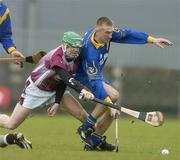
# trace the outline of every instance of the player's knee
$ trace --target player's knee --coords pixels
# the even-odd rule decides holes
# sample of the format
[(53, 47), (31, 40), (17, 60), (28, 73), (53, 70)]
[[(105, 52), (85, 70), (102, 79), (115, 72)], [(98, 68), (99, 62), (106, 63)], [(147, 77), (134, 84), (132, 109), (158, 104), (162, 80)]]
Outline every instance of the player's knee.
[(118, 91), (114, 91), (111, 96), (110, 96), (113, 103), (115, 103), (120, 97), (120, 95)]

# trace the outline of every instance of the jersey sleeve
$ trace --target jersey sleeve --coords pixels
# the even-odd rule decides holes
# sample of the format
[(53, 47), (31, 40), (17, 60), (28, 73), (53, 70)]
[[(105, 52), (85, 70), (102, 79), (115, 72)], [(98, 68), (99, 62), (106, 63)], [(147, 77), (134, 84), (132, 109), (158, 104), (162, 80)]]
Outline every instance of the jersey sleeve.
[(60, 102), (62, 98), (67, 87), (65, 83), (66, 82), (61, 81), (58, 85), (56, 89), (55, 99), (55, 103), (61, 104), (60, 103)]
[[(3, 30), (3, 35), (0, 40), (2, 44), (4, 49), (5, 49), (7, 53), (10, 53), (16, 49), (15, 45), (12, 39), (12, 35), (11, 22), (9, 13), (7, 16), (7, 18), (5, 22), (4, 21), (5, 25), (4, 23), (5, 26)], [(7, 10), (9, 10), (8, 7)]]
[(147, 40), (149, 36), (149, 35), (143, 32), (133, 31), (135, 30), (125, 29), (121, 30), (119, 29), (115, 29), (112, 35), (112, 37), (111, 41), (113, 42), (120, 43), (135, 44), (144, 44), (148, 43)]

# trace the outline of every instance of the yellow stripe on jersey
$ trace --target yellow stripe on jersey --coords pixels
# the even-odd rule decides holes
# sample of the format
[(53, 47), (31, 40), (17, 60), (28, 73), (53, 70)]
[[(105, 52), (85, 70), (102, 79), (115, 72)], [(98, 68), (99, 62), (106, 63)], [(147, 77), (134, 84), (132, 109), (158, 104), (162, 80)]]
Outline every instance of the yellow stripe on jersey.
[(95, 41), (94, 38), (95, 32), (94, 32), (91, 37), (91, 41), (92, 43), (96, 48), (97, 49), (105, 45), (106, 44), (102, 44)]
[(5, 12), (1, 18), (0, 21), (0, 25), (5, 21), (10, 12), (9, 8), (7, 8)]

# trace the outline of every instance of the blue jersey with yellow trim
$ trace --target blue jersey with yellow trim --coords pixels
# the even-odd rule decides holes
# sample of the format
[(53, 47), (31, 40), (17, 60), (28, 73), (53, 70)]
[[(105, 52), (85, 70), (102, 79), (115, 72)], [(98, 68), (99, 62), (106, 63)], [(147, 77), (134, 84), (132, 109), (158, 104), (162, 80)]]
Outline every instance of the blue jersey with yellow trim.
[(11, 37), (12, 37), (11, 23), (10, 16), (10, 11), (8, 7), (7, 9), (7, 6), (2, 2), (0, 2), (0, 42), (3, 46), (5, 50), (9, 53), (13, 51), (15, 49), (15, 45)]
[(105, 99), (108, 95), (105, 90), (103, 86), (103, 82), (105, 82), (105, 81), (102, 74), (102, 70), (107, 60), (109, 53), (110, 43), (113, 42), (118, 43), (139, 44), (143, 44), (147, 43), (148, 34), (147, 34), (143, 32), (138, 32), (133, 30), (125, 29), (124, 30), (114, 29), (110, 42), (106, 44), (101, 44), (97, 43), (94, 39), (94, 35), (95, 31), (96, 30), (92, 29), (85, 33), (85, 34), (83, 38), (83, 42), (84, 44), (81, 51), (80, 55), (81, 61), (81, 66), (76, 74), (76, 79), (78, 80), (84, 85), (89, 88), (96, 97), (101, 99)]

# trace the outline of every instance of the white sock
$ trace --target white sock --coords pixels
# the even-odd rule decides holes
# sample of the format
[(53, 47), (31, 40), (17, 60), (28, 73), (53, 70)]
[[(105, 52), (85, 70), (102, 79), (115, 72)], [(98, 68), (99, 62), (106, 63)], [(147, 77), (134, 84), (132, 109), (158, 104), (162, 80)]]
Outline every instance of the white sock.
[(6, 139), (8, 135), (7, 133), (5, 136), (4, 134), (3, 140), (4, 144), (8, 145), (8, 143)]

